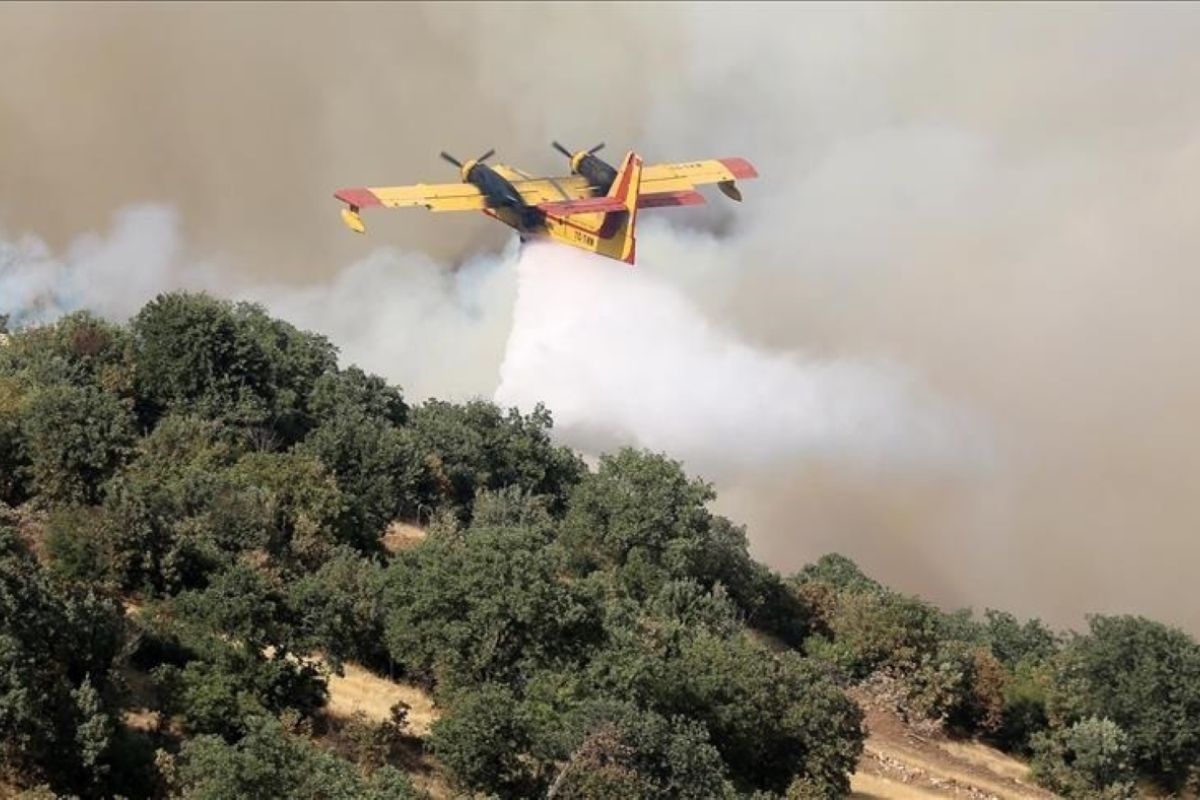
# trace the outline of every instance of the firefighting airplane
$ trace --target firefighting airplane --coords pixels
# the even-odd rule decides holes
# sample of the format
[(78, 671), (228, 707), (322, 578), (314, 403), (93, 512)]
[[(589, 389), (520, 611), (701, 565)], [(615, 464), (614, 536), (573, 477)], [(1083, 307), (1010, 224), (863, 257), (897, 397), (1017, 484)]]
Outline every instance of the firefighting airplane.
[(555, 141), (552, 146), (570, 160), (571, 176), (559, 177), (534, 177), (512, 166), (485, 163), (495, 152), (491, 149), (480, 157), (463, 162), (442, 151), (441, 157), (459, 169), (462, 182), (391, 187), (345, 188), (333, 195), (348, 205), (341, 212), (344, 223), (356, 233), (366, 232), (359, 210), (375, 206), (398, 208), (421, 206), (437, 212), (479, 210), (517, 230), (523, 240), (542, 237), (631, 264), (635, 263), (635, 223), (638, 209), (704, 204), (705, 199), (694, 186), (715, 183), (727, 197), (739, 201), (743, 198), (734, 181), (758, 177), (755, 168), (743, 158), (726, 158), (677, 163), (645, 165), (637, 154), (629, 151), (618, 170), (595, 155), (604, 145), (573, 153)]

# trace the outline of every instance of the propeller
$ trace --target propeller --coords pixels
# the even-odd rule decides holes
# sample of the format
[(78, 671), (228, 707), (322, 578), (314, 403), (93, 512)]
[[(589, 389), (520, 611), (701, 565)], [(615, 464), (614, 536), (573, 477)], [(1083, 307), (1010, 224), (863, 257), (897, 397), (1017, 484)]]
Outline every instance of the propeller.
[[(441, 151), (440, 157), (460, 169), (463, 167), (463, 163), (451, 155), (444, 151)], [(476, 163), (482, 162), (494, 155), (496, 150), (490, 148), (487, 152), (475, 159)]]
[[(573, 158), (574, 154), (558, 142), (554, 141), (552, 144), (553, 148), (568, 158)], [(585, 152), (589, 154), (594, 154), (604, 148), (605, 143), (601, 142)]]

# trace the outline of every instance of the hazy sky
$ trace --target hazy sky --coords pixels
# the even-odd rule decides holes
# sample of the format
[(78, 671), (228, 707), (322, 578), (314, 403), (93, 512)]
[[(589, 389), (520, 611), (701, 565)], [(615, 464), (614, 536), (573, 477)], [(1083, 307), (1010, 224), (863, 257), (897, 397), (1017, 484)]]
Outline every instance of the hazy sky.
[[(386, 374), (414, 396), (557, 397), (566, 440), (604, 448), (623, 441), (670, 449), (721, 489), (720, 509), (748, 525), (755, 553), (783, 571), (837, 549), (893, 585), (952, 604), (993, 605), (1076, 625), (1085, 611), (1146, 613), (1200, 631), (1194, 572), (1200, 511), (1200, 321), (1193, 307), (1200, 294), (1200, 7), (1186, 4), (554, 5), (0, 4), (0, 238), (9, 243), (0, 278), (10, 308), (52, 290), (62, 307), (87, 303), (119, 317), (158, 290), (185, 285), (260, 299), (289, 318), (330, 335), (349, 358)], [(740, 207), (711, 192), (709, 207), (644, 214), (637, 271), (608, 279), (585, 264), (573, 278), (515, 251), (505, 231), (481, 216), (400, 212), (368, 215), (366, 238), (343, 229), (331, 193), (342, 186), (456, 179), (437, 151), (470, 156), (495, 146), (502, 160), (533, 170), (562, 169), (551, 138), (582, 148), (604, 139), (612, 160), (634, 147), (649, 161), (742, 154), (760, 168)]]

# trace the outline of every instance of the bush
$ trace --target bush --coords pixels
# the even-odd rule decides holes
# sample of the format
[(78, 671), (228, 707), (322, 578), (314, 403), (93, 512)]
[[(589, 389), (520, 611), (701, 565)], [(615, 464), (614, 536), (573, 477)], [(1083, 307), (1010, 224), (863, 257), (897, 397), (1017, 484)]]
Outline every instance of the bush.
[(473, 527), (461, 534), (433, 535), (419, 548), (399, 554), (387, 569), (384, 605), (387, 611), (385, 638), (391, 657), (414, 677), (430, 685), (441, 679), (460, 685), (509, 680), (519, 673), (558, 664), (577, 662), (597, 640), (600, 632), (598, 608), (582, 587), (561, 581), (561, 565), (550, 548), (544, 530), (516, 527)]
[(646, 629), (623, 633), (612, 649), (598, 655), (589, 672), (597, 696), (626, 698), (668, 718), (683, 715), (704, 725), (735, 782), (758, 789), (783, 793), (796, 778), (806, 778), (834, 798), (848, 791), (848, 778), (863, 748), (862, 714), (816, 663), (791, 652), (772, 654), (742, 635), (726, 638), (681, 626), (670, 628), (648, 620)]
[(314, 425), (307, 402), (319, 377), (336, 369), (336, 351), (323, 337), (301, 332), (288, 324), (268, 317), (260, 307), (244, 303), (232, 304), (200, 294), (176, 293), (160, 295), (142, 308), (130, 323), (137, 347), (136, 381), (144, 420), (149, 426), (168, 410), (177, 409), (228, 422), (261, 447), (273, 449), (297, 442)]
[(100, 498), (100, 485), (113, 475), (132, 453), (135, 436), (132, 415), (114, 395), (92, 387), (83, 388), (63, 384), (42, 389), (33, 395), (23, 417), (23, 435), (33, 487), (43, 502), (96, 503)]
[(405, 776), (388, 766), (377, 770), (367, 779), (353, 765), (282, 729), (278, 722), (264, 717), (249, 720), (246, 736), (232, 744), (213, 736), (200, 736), (185, 742), (178, 756), (167, 769), (173, 796), (197, 800), (223, 800), (248, 797), (265, 800), (416, 800), (419, 796)]
[(1033, 750), (1032, 775), (1041, 785), (1068, 798), (1112, 800), (1132, 800), (1136, 795), (1128, 736), (1112, 720), (1089, 717), (1066, 728), (1034, 735), (1032, 742)]
[(530, 747), (529, 735), (518, 716), (519, 702), (509, 688), (495, 684), (483, 684), (458, 694), (450, 708), (450, 712), (434, 724), (429, 741), (430, 750), (450, 769), (457, 782), (467, 789), (497, 793), (502, 797), (528, 797), (535, 794), (539, 783), (536, 768), (521, 756)]
[(122, 634), (121, 617), (113, 603), (88, 590), (56, 587), (12, 530), (0, 527), (0, 766), (32, 782), (45, 779), (56, 791), (72, 791), (91, 796), (102, 793), (108, 778), (108, 758), (116, 718), (113, 662), (119, 652)]
[(282, 657), (261, 658), (242, 649), (213, 642), (203, 657), (190, 660), (181, 668), (168, 664), (156, 668), (151, 672), (165, 700), (164, 705), (169, 712), (178, 715), (189, 733), (218, 735), (229, 741), (236, 741), (253, 729), (253, 719), (264, 716), (276, 716), (289, 710), (308, 718), (323, 706), (327, 698), (325, 682), (314, 665)]
[(411, 413), (410, 423), (422, 469), (419, 498), (424, 505), (452, 508), (464, 522), (470, 517), (473, 501), (478, 491), (516, 486), (531, 494), (546, 496), (552, 513), (560, 513), (571, 490), (585, 471), (582, 460), (569, 449), (556, 446), (550, 441), (551, 415), (540, 405), (528, 416), (510, 408), (506, 413), (490, 402), (473, 401), (460, 405), (431, 400)]
[(1127, 735), (1130, 755), (1138, 772), (1176, 787), (1200, 764), (1200, 646), (1184, 632), (1140, 617), (1124, 616), (1094, 616), (1089, 619), (1090, 632), (1071, 641), (1064, 652), (1052, 701), (1051, 715), (1069, 722), (1093, 717), (1108, 718)]

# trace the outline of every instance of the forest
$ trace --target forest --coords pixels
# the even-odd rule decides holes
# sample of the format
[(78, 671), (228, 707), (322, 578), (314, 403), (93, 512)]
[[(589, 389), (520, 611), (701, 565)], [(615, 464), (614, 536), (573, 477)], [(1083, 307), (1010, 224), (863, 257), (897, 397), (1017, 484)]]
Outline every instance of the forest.
[[(1200, 644), (1179, 629), (1137, 616), (1091, 616), (1081, 631), (1062, 631), (997, 610), (947, 610), (879, 584), (841, 554), (827, 554), (793, 575), (780, 575), (750, 557), (746, 529), (709, 510), (715, 490), (666, 454), (625, 448), (591, 462), (554, 442), (549, 409), (523, 413), (482, 401), (408, 403), (398, 386), (340, 361), (331, 341), (269, 316), (262, 307), (190, 292), (157, 296), (124, 325), (80, 311), (50, 324), (10, 331), (0, 346), (0, 788), (27, 798), (421, 798), (414, 764), (433, 764), (458, 797), (839, 799), (864, 748), (864, 717), (852, 690), (884, 692), (905, 716), (1028, 758), (1039, 783), (1068, 798), (1131, 798), (1146, 788), (1184, 794), (1200, 781)], [(351, 664), (429, 692), (440, 713), (427, 737), (413, 736), (402, 702), (385, 722), (336, 720), (328, 711), (329, 680)], [(386, 533), (399, 522), (425, 531), (414, 547), (389, 548)]]

